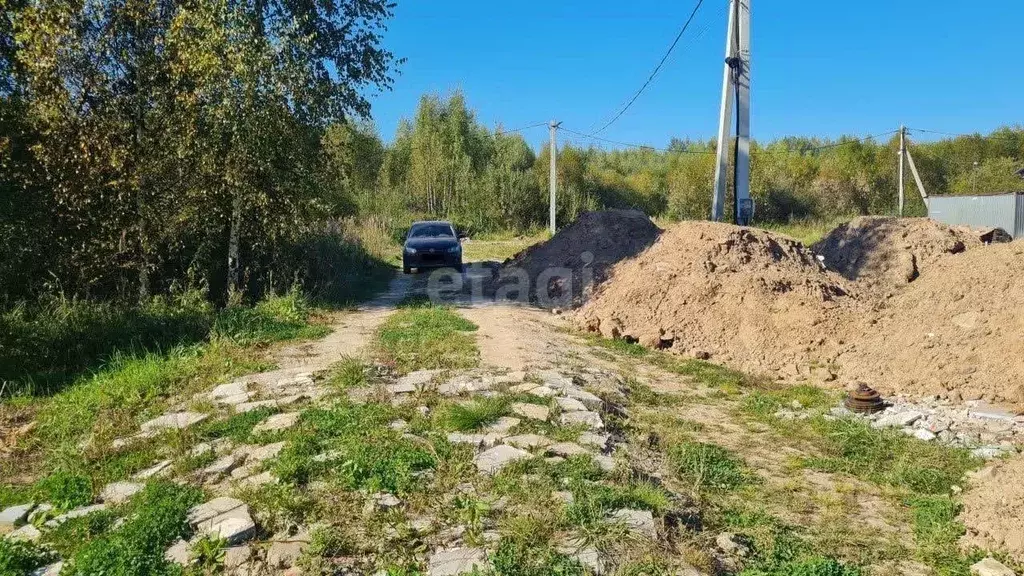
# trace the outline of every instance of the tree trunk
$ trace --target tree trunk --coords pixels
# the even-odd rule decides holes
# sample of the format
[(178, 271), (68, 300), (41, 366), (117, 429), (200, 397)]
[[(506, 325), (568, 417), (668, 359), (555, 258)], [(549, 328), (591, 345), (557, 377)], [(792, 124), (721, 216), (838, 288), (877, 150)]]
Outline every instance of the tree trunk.
[(240, 229), (242, 216), (242, 198), (240, 193), (236, 192), (232, 202), (232, 211), (230, 223), (229, 237), (227, 259), (227, 273), (228, 284), (227, 288), (230, 301), (230, 293), (239, 291), (240, 283), (239, 244)]

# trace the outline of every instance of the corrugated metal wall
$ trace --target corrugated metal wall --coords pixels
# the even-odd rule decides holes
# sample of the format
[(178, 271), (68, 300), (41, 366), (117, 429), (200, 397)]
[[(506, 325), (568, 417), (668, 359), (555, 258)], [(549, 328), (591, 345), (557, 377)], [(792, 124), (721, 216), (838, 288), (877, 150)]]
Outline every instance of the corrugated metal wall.
[(1024, 238), (1024, 194), (1016, 194), (1016, 224), (1013, 232), (1012, 232), (1014, 239), (1019, 239)]
[(1024, 238), (1024, 194), (1005, 194), (985, 196), (933, 196), (929, 198), (929, 218), (951, 225), (964, 225), (976, 228), (987, 228), (998, 227), (1017, 238)]

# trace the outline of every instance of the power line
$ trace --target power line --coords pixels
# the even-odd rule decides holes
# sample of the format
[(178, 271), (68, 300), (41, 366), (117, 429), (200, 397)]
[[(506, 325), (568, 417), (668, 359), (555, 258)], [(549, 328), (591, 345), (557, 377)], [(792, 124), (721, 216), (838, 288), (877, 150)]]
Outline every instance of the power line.
[(925, 129), (913, 128), (909, 128), (907, 129), (913, 132), (918, 132), (939, 135), (956, 138), (963, 137), (976, 137), (985, 139), (1008, 140), (1018, 141), (1018, 138), (1009, 136), (991, 134), (986, 136), (979, 133), (970, 134), (958, 133), (952, 133)]
[[(712, 26), (712, 22), (706, 22), (688, 41), (688, 42), (683, 45), (683, 48), (691, 47), (707, 33)], [(600, 131), (595, 132), (595, 128), (605, 121), (600, 118), (592, 124), (590, 126), (587, 130), (590, 133), (595, 134)], [(625, 98), (622, 102), (615, 110), (617, 110), (621, 107), (627, 107), (630, 102), (629, 98)]]
[(542, 126), (546, 126), (549, 122), (544, 121), (540, 122), (526, 126), (521, 127), (516, 129), (508, 130), (501, 128), (495, 130), (496, 134), (515, 133), (534, 128)]
[(715, 151), (704, 151), (684, 150), (660, 148), (648, 145), (617, 141), (597, 136), (593, 134), (587, 134), (569, 129), (564, 127), (559, 128), (564, 131), (581, 137), (603, 142), (617, 145), (663, 152), (697, 154), (705, 155), (706, 154), (715, 154)]
[(694, 19), (704, 0), (698, 0), (697, 4), (670, 46), (658, 64), (654, 69), (645, 82), (629, 101), (614, 117), (598, 130), (593, 133), (595, 135), (600, 133), (606, 129), (619, 119), (631, 106), (639, 97), (642, 93), (650, 84), (658, 73)]

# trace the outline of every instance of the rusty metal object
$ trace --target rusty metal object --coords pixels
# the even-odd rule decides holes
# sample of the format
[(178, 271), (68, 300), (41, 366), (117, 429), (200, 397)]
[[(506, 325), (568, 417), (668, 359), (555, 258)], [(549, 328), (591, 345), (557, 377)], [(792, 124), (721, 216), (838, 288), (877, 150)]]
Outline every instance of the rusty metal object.
[(864, 383), (860, 383), (857, 389), (850, 392), (844, 403), (847, 408), (856, 413), (868, 414), (879, 412), (885, 409), (885, 405), (879, 393)]

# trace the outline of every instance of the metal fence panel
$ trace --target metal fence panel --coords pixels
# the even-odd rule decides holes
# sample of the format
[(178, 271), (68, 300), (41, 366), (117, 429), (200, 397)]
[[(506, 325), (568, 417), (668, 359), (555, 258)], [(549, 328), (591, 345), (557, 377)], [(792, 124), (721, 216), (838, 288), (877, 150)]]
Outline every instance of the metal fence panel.
[(1016, 238), (1024, 237), (1024, 195), (1011, 194), (984, 196), (933, 196), (929, 198), (929, 217), (937, 221), (951, 225), (963, 225), (975, 228), (988, 228), (999, 227)]
[(1016, 194), (1016, 221), (1014, 231), (1010, 232), (1016, 240), (1017, 239), (1024, 238), (1024, 194)]

